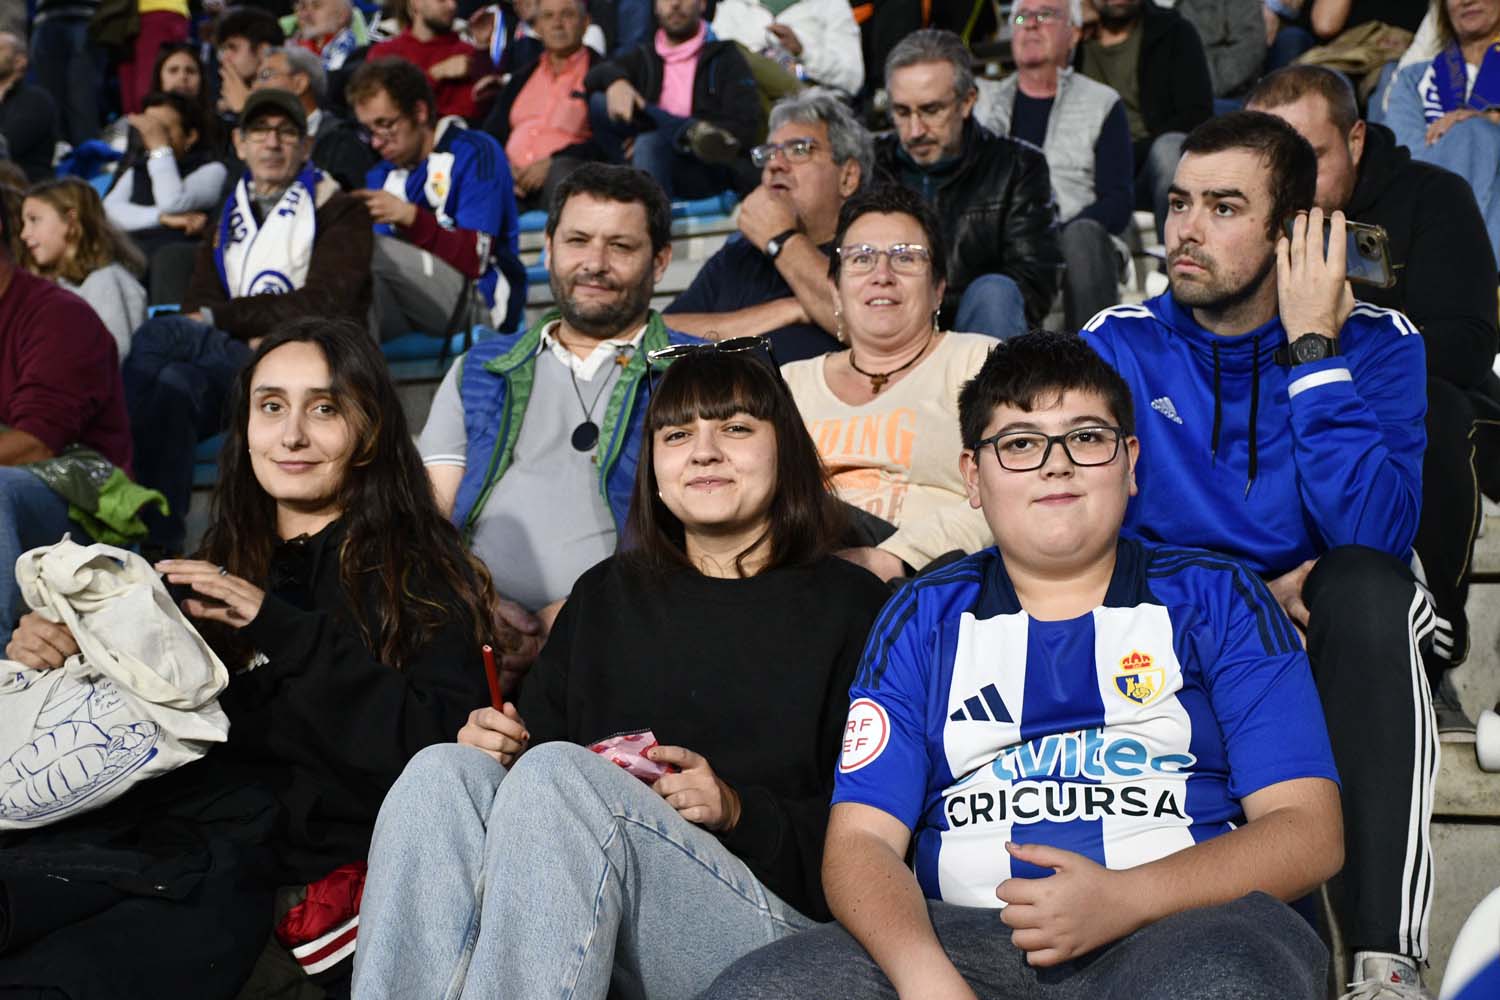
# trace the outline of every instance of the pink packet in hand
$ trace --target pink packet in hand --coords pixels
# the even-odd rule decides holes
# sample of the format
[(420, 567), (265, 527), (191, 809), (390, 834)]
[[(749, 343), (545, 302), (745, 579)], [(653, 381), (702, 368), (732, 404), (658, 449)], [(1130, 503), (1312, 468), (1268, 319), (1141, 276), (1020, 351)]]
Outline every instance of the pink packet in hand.
[(664, 775), (677, 772), (676, 767), (651, 760), (646, 755), (647, 751), (660, 745), (650, 729), (612, 735), (590, 745), (589, 749), (616, 764), (649, 786)]

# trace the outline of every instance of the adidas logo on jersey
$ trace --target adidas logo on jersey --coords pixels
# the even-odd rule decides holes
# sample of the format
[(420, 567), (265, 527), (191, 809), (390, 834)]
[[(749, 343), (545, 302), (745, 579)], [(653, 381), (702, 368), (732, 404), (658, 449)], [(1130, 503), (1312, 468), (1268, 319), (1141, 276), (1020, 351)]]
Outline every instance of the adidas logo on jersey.
[(1183, 424), (1183, 421), (1176, 411), (1175, 406), (1168, 396), (1164, 396), (1154, 399), (1150, 404), (1151, 408), (1155, 410), (1179, 425)]
[(950, 714), (950, 720), (956, 722), (970, 721), (985, 722), (1012, 723), (1013, 719), (994, 684), (986, 684), (978, 694), (965, 699), (963, 707)]

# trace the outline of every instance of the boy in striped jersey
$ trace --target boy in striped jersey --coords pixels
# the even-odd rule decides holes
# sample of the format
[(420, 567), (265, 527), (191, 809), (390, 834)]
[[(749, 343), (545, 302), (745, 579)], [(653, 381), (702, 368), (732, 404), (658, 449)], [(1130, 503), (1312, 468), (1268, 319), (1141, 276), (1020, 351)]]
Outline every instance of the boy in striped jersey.
[(714, 999), (784, 996), (970, 998), (1198, 997), (1317, 998), (1323, 994), (1328, 954), (1306, 921), (1286, 904), (1310, 893), (1342, 864), (1338, 782), (1307, 661), (1293, 627), (1251, 570), (1223, 556), (1121, 538), (1139, 456), (1130, 393), (1120, 376), (1077, 337), (1039, 332), (1001, 343), (960, 397), (965, 479), (996, 538), (996, 547), (913, 581), (888, 604), (872, 633), (853, 687), (822, 872), (829, 905), (840, 922), (788, 938), (736, 963), (707, 994)]

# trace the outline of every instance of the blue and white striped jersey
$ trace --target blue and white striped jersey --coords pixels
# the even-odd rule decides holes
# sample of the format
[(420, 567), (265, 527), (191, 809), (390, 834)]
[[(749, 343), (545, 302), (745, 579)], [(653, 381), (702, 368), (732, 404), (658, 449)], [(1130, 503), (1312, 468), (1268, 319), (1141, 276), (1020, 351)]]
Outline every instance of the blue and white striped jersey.
[(1244, 820), (1239, 800), (1273, 783), (1304, 777), (1337, 779), (1317, 692), (1295, 630), (1257, 576), (1238, 562), (1205, 551), (1160, 547), (1123, 539), (1104, 604), (1068, 621), (1036, 621), (1022, 610), (998, 552), (992, 548), (911, 583), (889, 602), (872, 632), (854, 683), (833, 801), (866, 803), (899, 819), (915, 832), (915, 869), (926, 896), (962, 905), (999, 907), (994, 888), (1008, 877), (1045, 877), (1049, 872), (1010, 858), (1005, 841), (1046, 844), (1076, 852), (1114, 869), (1137, 866), (1225, 832)]

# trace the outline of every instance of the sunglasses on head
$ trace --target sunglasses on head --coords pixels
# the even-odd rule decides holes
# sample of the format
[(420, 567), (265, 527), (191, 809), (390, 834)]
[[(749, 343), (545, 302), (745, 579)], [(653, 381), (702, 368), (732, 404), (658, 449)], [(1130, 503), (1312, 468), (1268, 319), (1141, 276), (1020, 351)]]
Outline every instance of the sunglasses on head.
[(647, 352), (648, 394), (654, 387), (654, 379), (658, 368), (664, 368), (672, 362), (694, 355), (709, 352), (728, 354), (739, 354), (763, 350), (767, 363), (785, 388), (785, 382), (775, 358), (770, 336), (762, 334), (694, 344), (677, 344)]

